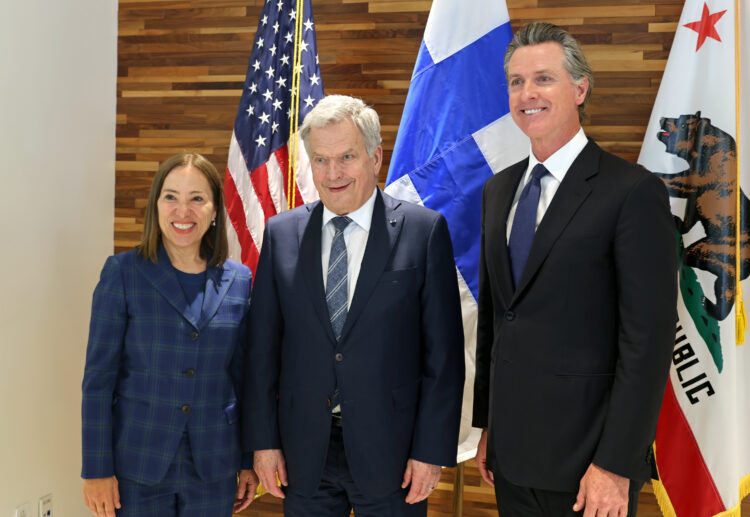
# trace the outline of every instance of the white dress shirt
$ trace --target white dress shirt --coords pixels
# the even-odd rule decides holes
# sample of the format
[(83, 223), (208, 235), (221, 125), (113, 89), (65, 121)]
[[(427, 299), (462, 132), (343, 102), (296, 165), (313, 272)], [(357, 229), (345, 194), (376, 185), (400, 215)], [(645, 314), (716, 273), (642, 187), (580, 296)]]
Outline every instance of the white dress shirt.
[[(569, 168), (587, 144), (588, 140), (584, 133), (583, 128), (580, 128), (576, 135), (548, 158), (545, 162), (541, 162), (549, 172), (541, 180), (541, 189), (536, 220), (535, 231), (542, 220), (558, 188)], [(518, 202), (523, 189), (531, 178), (531, 171), (539, 162), (530, 148), (528, 167), (518, 186), (507, 220), (506, 231), (506, 238), (509, 242), (513, 222)]]
[[(347, 310), (351, 305), (371, 225), (373, 212), (377, 189), (376, 187), (371, 196), (360, 208), (346, 215), (352, 220), (343, 232), (347, 253)], [(327, 282), (327, 272), (331, 245), (335, 232), (335, 228), (331, 220), (339, 215), (332, 212), (324, 205), (322, 220), (321, 247), (323, 284), (325, 289)]]

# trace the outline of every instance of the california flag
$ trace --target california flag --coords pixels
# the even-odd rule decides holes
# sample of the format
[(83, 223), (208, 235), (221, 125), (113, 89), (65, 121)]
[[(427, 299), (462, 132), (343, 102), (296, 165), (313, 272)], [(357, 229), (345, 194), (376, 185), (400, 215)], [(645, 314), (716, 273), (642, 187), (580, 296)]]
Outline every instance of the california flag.
[(680, 252), (678, 318), (670, 377), (664, 399), (654, 448), (660, 479), (654, 489), (664, 515), (681, 517), (740, 516), (740, 499), (750, 491), (750, 343), (743, 344), (747, 336), (741, 295), (750, 292), (750, 231), (748, 220), (750, 213), (750, 125), (750, 58), (750, 4), (744, 0), (686, 0), (638, 161), (663, 180), (669, 192), (675, 224), (675, 242)]

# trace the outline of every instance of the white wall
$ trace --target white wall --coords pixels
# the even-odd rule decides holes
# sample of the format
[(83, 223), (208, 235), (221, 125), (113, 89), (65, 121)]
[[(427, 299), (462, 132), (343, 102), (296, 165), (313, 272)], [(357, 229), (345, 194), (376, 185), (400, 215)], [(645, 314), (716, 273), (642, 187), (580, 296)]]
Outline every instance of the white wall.
[(0, 4), (0, 237), (0, 468), (0, 517), (12, 516), (17, 505), (28, 502), (35, 517), (40, 496), (52, 492), (54, 517), (77, 517), (89, 514), (82, 503), (80, 473), (80, 388), (92, 291), (105, 258), (113, 250), (117, 0), (4, 0)]

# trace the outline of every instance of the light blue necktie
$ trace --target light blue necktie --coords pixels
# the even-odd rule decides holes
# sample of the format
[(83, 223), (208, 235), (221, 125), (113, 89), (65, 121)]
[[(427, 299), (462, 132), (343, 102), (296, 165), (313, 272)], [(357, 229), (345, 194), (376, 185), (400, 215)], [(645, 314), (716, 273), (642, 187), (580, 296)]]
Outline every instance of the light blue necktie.
[(537, 212), (541, 189), (541, 178), (549, 172), (540, 162), (532, 169), (531, 178), (522, 191), (518, 202), (512, 226), (508, 245), (514, 288), (517, 286), (529, 255), (535, 234)]
[(348, 267), (347, 252), (343, 232), (352, 220), (345, 216), (337, 216), (331, 220), (335, 228), (335, 233), (332, 241), (327, 272), (326, 295), (326, 301), (328, 308), (330, 321), (337, 341), (341, 338), (342, 331), (347, 314), (348, 289), (347, 285)]

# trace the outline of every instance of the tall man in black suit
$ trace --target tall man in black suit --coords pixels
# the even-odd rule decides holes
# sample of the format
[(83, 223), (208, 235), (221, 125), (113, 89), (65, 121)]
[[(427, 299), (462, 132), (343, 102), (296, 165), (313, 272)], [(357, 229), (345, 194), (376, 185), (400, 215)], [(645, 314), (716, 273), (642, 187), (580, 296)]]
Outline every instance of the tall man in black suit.
[[(378, 115), (357, 98), (328, 95), (306, 116), (301, 132), (312, 166), (312, 175), (322, 200), (272, 217), (266, 227), (252, 296), (244, 410), (246, 448), (256, 451), (254, 467), (266, 489), (284, 499), (285, 516), (346, 517), (353, 507), (357, 517), (426, 516), (426, 498), (439, 481), (441, 466), (455, 465), (464, 375), (462, 322), (453, 253), (445, 219), (434, 211), (391, 198), (376, 188), (382, 153)], [(276, 486), (276, 474), (284, 488)]]
[(638, 490), (651, 473), (651, 445), (668, 372), (676, 325), (677, 261), (674, 230), (666, 189), (659, 178), (600, 149), (594, 141), (586, 138), (580, 125), (593, 81), (592, 71), (574, 37), (551, 24), (534, 23), (519, 29), (507, 50), (505, 62), (511, 116), (531, 141), (530, 157), (489, 178), (483, 191), (477, 356), (473, 425), (483, 429), (476, 459), (484, 480), (494, 484), (501, 516), (558, 516), (613, 517), (635, 516)]

